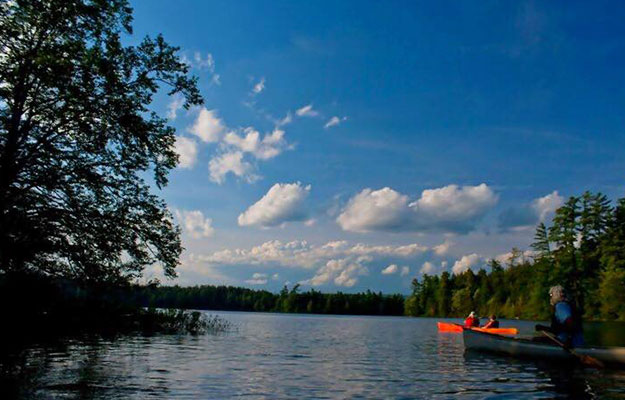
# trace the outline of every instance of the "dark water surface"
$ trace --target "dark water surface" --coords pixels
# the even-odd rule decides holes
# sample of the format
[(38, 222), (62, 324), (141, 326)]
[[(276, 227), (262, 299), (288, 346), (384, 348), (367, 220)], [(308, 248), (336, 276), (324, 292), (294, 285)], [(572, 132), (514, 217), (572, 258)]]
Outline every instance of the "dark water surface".
[[(390, 317), (325, 316), (251, 313), (217, 313), (237, 326), (235, 331), (218, 335), (184, 336), (125, 337), (112, 340), (97, 339), (71, 340), (52, 346), (32, 346), (21, 351), (13, 350), (0, 356), (0, 398), (82, 398), (105, 399), (179, 398), (220, 399), (233, 397), (258, 398), (517, 398), (625, 398), (625, 371), (600, 371), (476, 354), (464, 354), (461, 334), (437, 333), (435, 319)], [(606, 337), (606, 326), (592, 326), (588, 334), (591, 339), (620, 344), (625, 340), (624, 324), (612, 324)], [(502, 326), (516, 326), (528, 334), (535, 324), (526, 321), (509, 321)]]

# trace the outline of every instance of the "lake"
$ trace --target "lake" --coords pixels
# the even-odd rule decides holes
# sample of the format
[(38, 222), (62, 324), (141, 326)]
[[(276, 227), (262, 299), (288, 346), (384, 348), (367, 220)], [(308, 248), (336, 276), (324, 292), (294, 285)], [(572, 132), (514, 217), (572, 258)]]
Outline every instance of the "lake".
[[(179, 336), (125, 337), (114, 339), (76, 339), (3, 352), (0, 358), (0, 389), (4, 398), (83, 398), (102, 399), (185, 398), (220, 399), (232, 397), (259, 398), (548, 398), (558, 397), (595, 398), (603, 397), (625, 398), (625, 371), (581, 369), (575, 366), (555, 366), (545, 363), (517, 360), (496, 356), (464, 353), (461, 334), (437, 333), (436, 319), (393, 317), (341, 316), (213, 312), (234, 323), (236, 328), (230, 332), (200, 336)], [(624, 324), (592, 325), (588, 335), (592, 339), (621, 345), (625, 338)], [(526, 321), (503, 321), (502, 326), (516, 326), (526, 333), (532, 332), (534, 323)], [(613, 332), (604, 336), (598, 332)]]

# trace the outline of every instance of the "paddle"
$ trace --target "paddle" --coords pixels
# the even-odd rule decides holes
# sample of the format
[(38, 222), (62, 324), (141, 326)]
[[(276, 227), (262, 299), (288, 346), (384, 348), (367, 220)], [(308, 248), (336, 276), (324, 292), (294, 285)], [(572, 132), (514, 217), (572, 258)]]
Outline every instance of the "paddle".
[(555, 337), (555, 335), (543, 330), (540, 331), (551, 340), (563, 349), (574, 356), (578, 358), (581, 363), (587, 366), (601, 369), (605, 367), (604, 363), (597, 359), (593, 357), (576, 353), (575, 351), (567, 346)]

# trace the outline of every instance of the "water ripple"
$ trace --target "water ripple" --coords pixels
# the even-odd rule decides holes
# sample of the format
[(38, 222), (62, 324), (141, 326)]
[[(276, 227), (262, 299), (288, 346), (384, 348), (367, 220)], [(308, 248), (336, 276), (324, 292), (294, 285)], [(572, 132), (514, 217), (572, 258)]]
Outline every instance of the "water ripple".
[(40, 346), (27, 349), (12, 359), (0, 359), (0, 384), (18, 398), (92, 398), (96, 399), (141, 398), (365, 398), (552, 398), (557, 397), (596, 398), (600, 397), (625, 398), (625, 373), (618, 371), (597, 371), (565, 367), (478, 354), (464, 353), (461, 335), (436, 333), (435, 320), (425, 319), (358, 317), (336, 317), (235, 313), (227, 313), (224, 317), (238, 325), (238, 330), (225, 335), (128, 337), (111, 340), (93, 339), (69, 340), (53, 348)]

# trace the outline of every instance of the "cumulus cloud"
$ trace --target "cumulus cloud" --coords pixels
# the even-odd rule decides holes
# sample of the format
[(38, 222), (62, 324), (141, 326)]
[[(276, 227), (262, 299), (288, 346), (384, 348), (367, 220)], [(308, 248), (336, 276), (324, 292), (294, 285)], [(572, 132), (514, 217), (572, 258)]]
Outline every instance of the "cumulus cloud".
[(424, 190), (419, 199), (409, 205), (415, 212), (418, 225), (426, 227), (435, 227), (451, 231), (465, 231), (470, 229), (475, 220), (480, 218), (498, 202), (498, 196), (485, 183), (475, 186), (466, 186), (460, 187), (454, 184), (435, 189)]
[(435, 254), (439, 256), (443, 256), (447, 254), (450, 248), (453, 244), (453, 243), (447, 240), (444, 241), (444, 242), (439, 245), (433, 247), (433, 250)]
[(263, 273), (259, 273), (257, 272), (253, 274), (251, 279), (246, 280), (245, 282), (252, 285), (264, 285), (266, 284), (268, 280), (267, 278), (267, 274)]
[(457, 260), (454, 264), (451, 271), (455, 274), (460, 274), (466, 271), (471, 268), (476, 266), (482, 261), (482, 257), (475, 253), (471, 254), (462, 256), (460, 260)]
[(333, 281), (336, 286), (351, 287), (357, 283), (359, 276), (366, 275), (368, 274), (368, 270), (365, 266), (361, 265), (361, 260), (339, 259), (335, 260), (329, 260), (326, 265), (319, 269), (315, 275), (311, 279), (300, 282), (303, 284), (308, 284), (314, 286), (326, 284)]
[(554, 213), (560, 207), (564, 204), (564, 198), (559, 195), (558, 191), (553, 191), (553, 192), (545, 196), (536, 199), (532, 202), (531, 206), (536, 213), (540, 221), (545, 221), (548, 216)]
[(234, 132), (227, 133), (224, 138), (224, 143), (233, 146), (241, 151), (253, 154), (255, 158), (263, 160), (270, 159), (280, 154), (285, 149), (289, 147), (284, 138), (284, 131), (276, 128), (270, 134), (266, 134), (261, 140), (260, 133), (252, 127), (248, 127), (243, 130), (244, 135), (240, 136)]
[(306, 219), (306, 213), (304, 207), (305, 201), (309, 194), (311, 185), (303, 186), (300, 182), (288, 184), (276, 183), (269, 190), (260, 200), (251, 206), (237, 218), (239, 226), (255, 226), (268, 227), (280, 225), (287, 222), (294, 221), (301, 221)]
[(181, 95), (177, 94), (172, 97), (170, 102), (167, 107), (167, 118), (171, 120), (175, 120), (177, 117), (177, 112), (183, 107), (184, 103), (184, 99)]
[(408, 197), (397, 192), (392, 189), (387, 187), (374, 191), (370, 189), (365, 189), (349, 200), (346, 207), (336, 220), (343, 230), (358, 232), (363, 232), (381, 230), (396, 230), (405, 224), (408, 212)]
[(221, 139), (222, 135), (225, 130), (225, 126), (222, 120), (218, 116), (216, 110), (209, 110), (205, 108), (200, 108), (193, 125), (188, 128), (189, 132), (199, 137), (204, 142), (210, 143), (213, 142), (217, 142)]
[(194, 261), (200, 263), (206, 263), (213, 266), (245, 266), (256, 265), (271, 268), (279, 267), (312, 269), (316, 271), (313, 277), (299, 283), (315, 286), (332, 283), (339, 286), (351, 286), (355, 284), (359, 277), (367, 273), (369, 264), (382, 265), (395, 265), (393, 274), (401, 270), (401, 276), (407, 276), (411, 270), (407, 266), (399, 268), (400, 263), (418, 258), (429, 249), (416, 243), (398, 246), (386, 245), (351, 244), (346, 241), (331, 241), (321, 245), (313, 245), (305, 241), (282, 242), (274, 240), (249, 248), (224, 249), (208, 255), (194, 256)]
[(248, 249), (237, 248), (221, 250), (205, 256), (198, 256), (198, 260), (211, 264), (228, 265), (248, 265), (275, 264), (286, 267), (313, 268), (332, 259), (364, 259), (363, 257), (390, 259), (394, 258), (401, 259), (406, 259), (418, 256), (427, 251), (426, 247), (418, 244), (400, 245), (402, 246), (383, 245), (351, 244), (346, 241), (330, 241), (322, 245), (315, 246), (305, 241), (296, 241), (284, 242), (274, 239)]
[(198, 151), (196, 142), (192, 139), (180, 136), (176, 136), (175, 150), (179, 157), (179, 161), (178, 168), (186, 168), (188, 169), (194, 166), (197, 159), (197, 155)]
[(266, 160), (276, 157), (284, 151), (294, 147), (286, 142), (284, 130), (277, 128), (261, 137), (260, 133), (252, 127), (235, 130), (229, 130), (214, 110), (209, 110), (201, 108), (193, 125), (188, 130), (199, 137), (205, 142), (219, 142), (220, 153), (214, 156), (209, 163), (210, 179), (217, 183), (223, 183), (229, 173), (248, 182), (253, 182), (260, 178), (255, 172), (256, 166), (249, 161)]
[(398, 270), (398, 266), (395, 264), (391, 264), (381, 271), (382, 274), (385, 275), (395, 274)]
[(538, 223), (546, 220), (564, 203), (564, 199), (556, 190), (551, 193), (535, 199), (531, 202), (518, 207), (509, 208), (502, 212), (499, 216), (498, 226), (503, 230), (508, 230), (515, 231), (531, 229)]
[(308, 104), (308, 105), (302, 107), (296, 110), (296, 115), (302, 117), (314, 117), (319, 116), (319, 112), (313, 109), (313, 105), (312, 104)]
[(494, 257), (495, 260), (506, 266), (512, 263), (519, 263), (527, 261), (532, 262), (533, 258), (537, 254), (531, 250), (526, 250), (517, 254), (518, 258), (514, 260), (515, 255), (511, 252), (503, 253), (498, 255)]
[(435, 273), (436, 272), (436, 268), (434, 264), (432, 262), (428, 261), (424, 262), (420, 270), (420, 273), (425, 274), (431, 275)]
[(327, 129), (331, 127), (337, 126), (342, 122), (346, 121), (348, 117), (344, 117), (340, 118), (337, 116), (333, 116), (328, 120), (324, 126), (325, 129)]
[(209, 163), (210, 180), (219, 184), (224, 182), (226, 176), (230, 173), (238, 177), (242, 178), (248, 182), (253, 182), (259, 178), (258, 176), (253, 173), (253, 166), (248, 162), (243, 160), (243, 153), (239, 151), (224, 153), (212, 159)]
[(498, 197), (485, 183), (477, 186), (463, 186), (451, 185), (436, 189), (423, 190), (420, 198), (413, 202), (408, 203), (408, 197), (388, 187), (378, 190), (365, 189), (350, 200), (345, 208), (337, 218), (337, 222), (343, 230), (357, 232), (380, 231), (400, 231), (404, 230), (421, 231), (465, 232), (472, 229), (478, 220), (497, 203)]
[(189, 211), (181, 210), (175, 210), (174, 214), (182, 226), (183, 231), (193, 238), (196, 239), (211, 237), (214, 233), (214, 229), (212, 226), (212, 219), (206, 218), (202, 212), (198, 210)]

